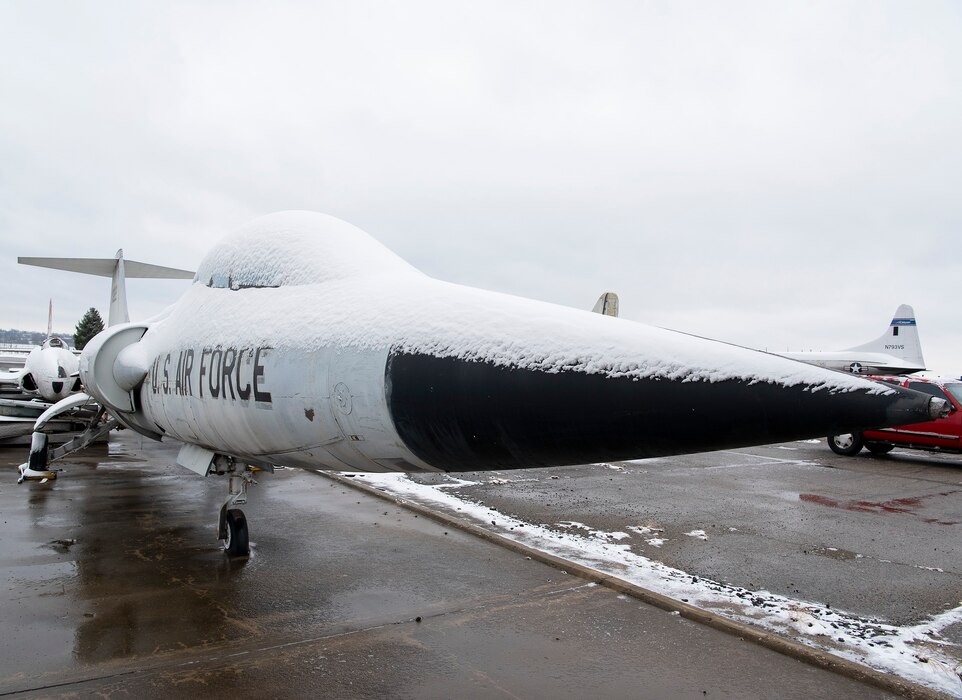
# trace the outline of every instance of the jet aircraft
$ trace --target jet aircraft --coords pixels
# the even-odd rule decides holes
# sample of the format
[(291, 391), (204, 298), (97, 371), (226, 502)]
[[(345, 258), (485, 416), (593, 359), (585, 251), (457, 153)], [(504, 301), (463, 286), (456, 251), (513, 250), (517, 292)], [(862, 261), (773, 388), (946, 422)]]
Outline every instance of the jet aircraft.
[(9, 385), (16, 385), (21, 392), (38, 396), (44, 401), (54, 403), (81, 389), (78, 371), (78, 358), (59, 337), (52, 335), (52, 299), (49, 305), (47, 336), (40, 346), (33, 347), (25, 358), (22, 368), (4, 371), (0, 376), (0, 382)]
[[(311, 212), (283, 212), (256, 219), (217, 244), (203, 260), (188, 291), (162, 315), (149, 321), (115, 324), (91, 340), (79, 358), (83, 388), (121, 424), (153, 439), (171, 438), (184, 443), (176, 461), (201, 475), (228, 475), (228, 496), (220, 511), (218, 534), (229, 554), (246, 554), (250, 543), (246, 520), (240, 509), (256, 471), (280, 465), (359, 471), (464, 471), (556, 466), (686, 453), (766, 443), (925, 420), (948, 410), (940, 399), (769, 354), (599, 314), (443, 282), (424, 275), (362, 231), (339, 219)], [(37, 432), (23, 476), (49, 474), (43, 433)], [(80, 395), (59, 403), (38, 420), (37, 427), (80, 400)]]

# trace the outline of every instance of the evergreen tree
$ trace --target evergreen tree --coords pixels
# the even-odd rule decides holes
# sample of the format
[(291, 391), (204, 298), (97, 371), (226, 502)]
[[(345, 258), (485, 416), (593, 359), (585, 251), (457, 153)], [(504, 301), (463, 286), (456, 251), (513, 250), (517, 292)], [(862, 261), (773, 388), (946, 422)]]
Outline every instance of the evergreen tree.
[(96, 308), (91, 307), (84, 315), (76, 326), (74, 337), (75, 346), (78, 350), (82, 350), (90, 339), (105, 328), (102, 318)]

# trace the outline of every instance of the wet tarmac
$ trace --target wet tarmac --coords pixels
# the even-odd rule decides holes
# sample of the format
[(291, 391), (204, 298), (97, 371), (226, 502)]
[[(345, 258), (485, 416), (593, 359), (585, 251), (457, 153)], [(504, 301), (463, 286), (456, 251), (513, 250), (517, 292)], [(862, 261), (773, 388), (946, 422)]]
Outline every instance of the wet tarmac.
[[(0, 556), (4, 594), (0, 602), (0, 695), (40, 697), (177, 697), (181, 696), (469, 698), (588, 697), (889, 697), (884, 692), (650, 606), (310, 472), (286, 470), (262, 478), (244, 509), (251, 524), (252, 556), (228, 561), (215, 540), (215, 515), (227, 492), (224, 479), (199, 477), (172, 464), (177, 447), (121, 432), (110, 443), (59, 463), (65, 471), (55, 482), (16, 485), (16, 465), (25, 458), (21, 450), (0, 450), (0, 466), (8, 476), (0, 485)], [(472, 488), (490, 504), (540, 522), (577, 521), (612, 530), (649, 519), (663, 529), (662, 557), (679, 565), (780, 589), (833, 591), (831, 599), (909, 618), (958, 600), (960, 543), (956, 491), (962, 491), (962, 468), (942, 458), (891, 457), (884, 469), (873, 460), (841, 462), (825, 448), (801, 446), (819, 452), (820, 465), (805, 465), (806, 456), (768, 448), (645, 463), (506, 474), (501, 479), (532, 478), (507, 490), (501, 482)], [(687, 536), (691, 527), (709, 532), (707, 541)]]
[[(614, 464), (605, 469), (592, 465), (547, 470), (471, 473), (458, 476), (480, 483), (457, 490), (462, 496), (528, 522), (552, 526), (573, 521), (602, 532), (626, 531), (629, 537), (619, 541), (639, 553), (699, 576), (755, 590), (762, 588), (787, 596), (799, 596), (871, 617), (876, 616), (904, 625), (962, 604), (962, 456), (900, 450), (875, 458), (866, 451), (856, 458), (834, 455), (822, 440)], [(422, 482), (440, 481), (434, 475), (413, 477)]]

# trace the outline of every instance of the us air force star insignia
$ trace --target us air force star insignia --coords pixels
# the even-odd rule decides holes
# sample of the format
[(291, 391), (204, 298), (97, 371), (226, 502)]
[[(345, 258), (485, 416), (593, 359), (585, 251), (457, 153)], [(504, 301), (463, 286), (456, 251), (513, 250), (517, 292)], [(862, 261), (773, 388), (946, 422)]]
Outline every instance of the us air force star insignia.
[(862, 371), (862, 366), (859, 362), (855, 362), (851, 364), (849, 369), (853, 373), (858, 374)]

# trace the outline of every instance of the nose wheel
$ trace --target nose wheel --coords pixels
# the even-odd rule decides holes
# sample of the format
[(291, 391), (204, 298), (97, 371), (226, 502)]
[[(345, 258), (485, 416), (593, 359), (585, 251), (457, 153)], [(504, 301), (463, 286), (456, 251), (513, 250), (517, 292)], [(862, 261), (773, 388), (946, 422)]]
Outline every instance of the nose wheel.
[(246, 518), (243, 512), (239, 509), (228, 509), (225, 515), (225, 528), (224, 549), (227, 554), (231, 556), (246, 556), (250, 553), (248, 528)]

